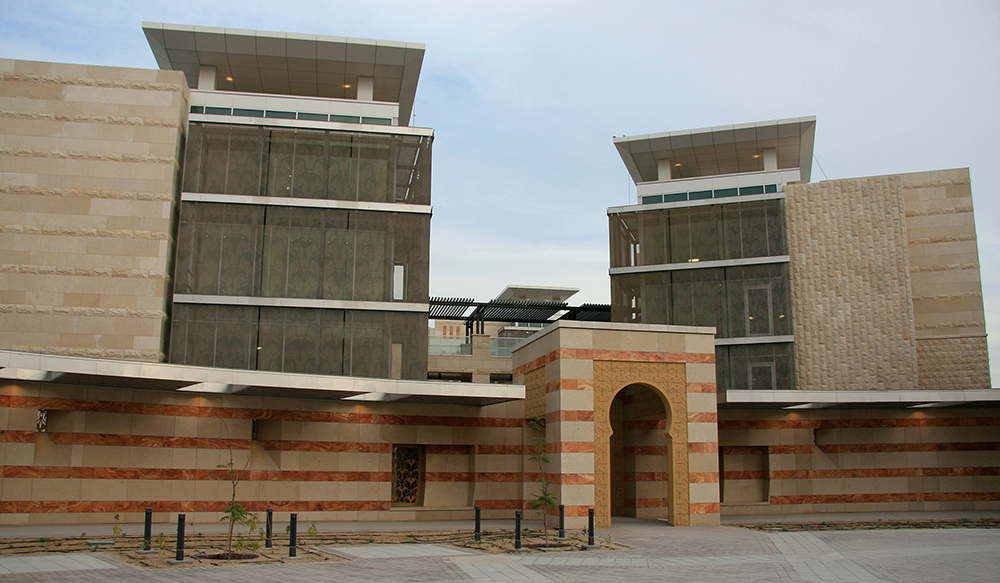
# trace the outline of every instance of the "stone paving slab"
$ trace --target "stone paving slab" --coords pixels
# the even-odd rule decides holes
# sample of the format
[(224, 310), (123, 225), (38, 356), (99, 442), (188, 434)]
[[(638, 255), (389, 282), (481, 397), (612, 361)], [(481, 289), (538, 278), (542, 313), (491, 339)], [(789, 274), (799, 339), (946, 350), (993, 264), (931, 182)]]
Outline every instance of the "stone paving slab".
[(319, 550), (347, 558), (362, 559), (385, 559), (423, 557), (445, 557), (459, 555), (467, 555), (473, 553), (449, 545), (433, 544), (408, 544), (365, 545), (357, 546), (333, 546), (315, 547)]
[(98, 556), (91, 553), (67, 553), (61, 554), (40, 555), (23, 557), (0, 557), (0, 575), (27, 573), (34, 573), (89, 570), (98, 569), (115, 569), (116, 565), (103, 560)]
[[(598, 531), (631, 548), (621, 550), (519, 554), (489, 554), (437, 544), (403, 544), (349, 547), (349, 561), (161, 569), (142, 569), (116, 560), (114, 556), (85, 553), (33, 557), (44, 570), (0, 573), (0, 581), (36, 581), (48, 583), (105, 583), (112, 581), (151, 583), (239, 582), (270, 583), (352, 582), (371, 583), (381, 581), (438, 583), (456, 581), (488, 583), (498, 582), (649, 583), (657, 582), (742, 583), (808, 582), (813, 583), (939, 583), (943, 582), (994, 583), (1000, 570), (1000, 529), (984, 529), (766, 532), (732, 527), (673, 528), (655, 521), (616, 518), (614, 528)], [(77, 560), (99, 561), (102, 566), (67, 571)]]
[(514, 557), (502, 555), (480, 555), (480, 556), (457, 558), (453, 557), (448, 559), (474, 581), (481, 582), (497, 582), (520, 581), (538, 583), (549, 583), (552, 579), (522, 564)]

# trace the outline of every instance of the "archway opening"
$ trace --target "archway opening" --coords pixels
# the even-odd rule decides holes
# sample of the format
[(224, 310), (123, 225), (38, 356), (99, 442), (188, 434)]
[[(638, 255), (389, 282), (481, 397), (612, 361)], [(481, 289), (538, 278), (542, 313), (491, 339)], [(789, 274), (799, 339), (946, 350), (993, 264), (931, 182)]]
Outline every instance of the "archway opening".
[(667, 517), (669, 504), (670, 440), (667, 434), (670, 418), (668, 410), (659, 394), (653, 389), (645, 385), (633, 384), (622, 389), (613, 399), (609, 412), (609, 420), (612, 433), (610, 437), (610, 495), (611, 515), (638, 518), (658, 518)]

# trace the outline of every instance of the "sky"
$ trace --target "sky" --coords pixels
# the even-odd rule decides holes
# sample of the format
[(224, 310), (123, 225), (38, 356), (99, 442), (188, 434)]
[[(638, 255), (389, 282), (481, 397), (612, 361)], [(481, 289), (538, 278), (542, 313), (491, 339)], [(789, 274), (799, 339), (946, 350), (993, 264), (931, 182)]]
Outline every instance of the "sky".
[[(596, 1), (283, 1), (1, 0), (0, 58), (151, 68), (157, 67), (140, 27), (147, 21), (418, 42), (427, 45), (411, 125), (435, 128), (432, 185), (431, 295), (488, 299), (496, 296), (508, 283), (581, 288), (571, 303), (609, 303), (607, 207), (635, 202), (635, 189), (611, 141), (614, 137), (815, 115), (817, 123), (812, 181), (966, 167), (971, 173), (988, 332), (1000, 327), (1000, 0), (813, 2), (801, 0), (740, 2)], [(993, 383), (1000, 382), (1000, 333), (990, 343)]]

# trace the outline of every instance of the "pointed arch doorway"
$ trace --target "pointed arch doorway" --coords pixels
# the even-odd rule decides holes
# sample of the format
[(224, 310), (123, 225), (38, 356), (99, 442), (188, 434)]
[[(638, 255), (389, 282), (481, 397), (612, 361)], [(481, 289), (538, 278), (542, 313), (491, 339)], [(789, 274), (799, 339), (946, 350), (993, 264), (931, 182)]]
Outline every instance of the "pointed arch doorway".
[(594, 361), (595, 517), (599, 526), (610, 528), (613, 516), (630, 516), (646, 518), (665, 518), (673, 526), (686, 526), (690, 524), (689, 512), (687, 410), (684, 365), (668, 363), (603, 362)]
[(612, 433), (609, 438), (609, 472), (611, 517), (619, 516), (637, 518), (667, 518), (669, 505), (669, 479), (671, 462), (670, 447), (671, 439), (666, 430), (670, 420), (667, 407), (654, 389), (641, 383), (625, 386), (613, 399), (609, 411), (609, 420)]

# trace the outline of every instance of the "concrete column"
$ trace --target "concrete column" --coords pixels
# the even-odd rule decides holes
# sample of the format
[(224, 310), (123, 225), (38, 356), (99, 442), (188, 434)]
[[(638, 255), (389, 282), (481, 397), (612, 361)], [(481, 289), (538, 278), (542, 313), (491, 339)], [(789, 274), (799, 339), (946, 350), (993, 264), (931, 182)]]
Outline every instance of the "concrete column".
[(778, 171), (776, 153), (776, 149), (765, 149), (762, 153), (764, 161), (764, 171)]
[(374, 79), (370, 77), (360, 77), (358, 81), (357, 101), (373, 101)]
[(664, 160), (657, 160), (658, 178), (659, 181), (665, 181), (673, 179), (671, 173), (672, 171), (672, 167), (671, 160), (668, 159)]
[(472, 380), (473, 383), (490, 383), (490, 336), (486, 334), (475, 334), (471, 336), (472, 358), (472, 367), (473, 365)]
[(216, 88), (216, 82), (217, 68), (214, 66), (201, 66), (199, 71), (198, 90), (214, 91)]

